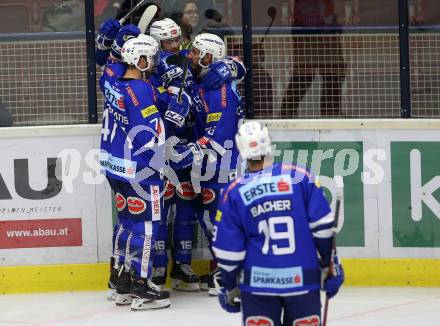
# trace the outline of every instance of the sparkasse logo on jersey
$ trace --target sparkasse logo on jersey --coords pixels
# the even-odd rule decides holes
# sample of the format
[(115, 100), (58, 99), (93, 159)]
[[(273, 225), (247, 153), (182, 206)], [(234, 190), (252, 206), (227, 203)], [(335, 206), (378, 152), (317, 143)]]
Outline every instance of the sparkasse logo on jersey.
[(239, 189), (240, 194), (245, 204), (248, 205), (252, 202), (265, 196), (270, 195), (274, 196), (279, 195), (292, 194), (291, 177), (288, 175), (280, 175), (276, 176), (273, 176), (257, 178), (253, 181)]

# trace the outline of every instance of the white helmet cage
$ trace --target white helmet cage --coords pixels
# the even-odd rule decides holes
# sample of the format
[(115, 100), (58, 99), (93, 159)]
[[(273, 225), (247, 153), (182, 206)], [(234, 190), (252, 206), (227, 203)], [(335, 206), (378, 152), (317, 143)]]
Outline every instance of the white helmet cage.
[(224, 58), (226, 53), (226, 49), (224, 41), (218, 36), (214, 34), (208, 33), (201, 33), (195, 37), (193, 42), (192, 47), (200, 51), (200, 56), (198, 64), (202, 67), (206, 69), (207, 65), (202, 64), (202, 60), (208, 53), (212, 55), (212, 63), (213, 63)]
[(245, 160), (258, 159), (262, 159), (263, 157), (272, 154), (271, 141), (268, 130), (266, 126), (262, 126), (259, 122), (255, 121), (250, 121), (241, 125), (235, 137), (236, 143), (241, 156)]
[[(137, 38), (132, 38), (125, 42), (121, 50), (121, 55), (124, 62), (130, 65), (135, 65), (137, 69), (143, 72), (147, 70), (155, 64), (154, 59), (159, 49), (158, 43), (155, 39), (150, 36), (144, 34), (140, 34)], [(142, 56), (145, 56), (147, 63), (147, 67), (142, 69), (138, 65), (139, 61)]]
[(181, 37), (182, 34), (180, 26), (170, 18), (165, 18), (165, 19), (154, 22), (150, 27), (150, 36), (151, 36), (156, 39), (159, 43), (163, 40), (167, 40), (179, 37)]

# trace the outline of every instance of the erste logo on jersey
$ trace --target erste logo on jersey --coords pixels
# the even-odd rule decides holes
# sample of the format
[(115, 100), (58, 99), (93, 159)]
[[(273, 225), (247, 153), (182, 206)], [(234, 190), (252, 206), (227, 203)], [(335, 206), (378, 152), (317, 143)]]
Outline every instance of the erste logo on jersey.
[(266, 196), (279, 196), (293, 193), (292, 184), (290, 175), (280, 175), (276, 176), (265, 176), (257, 178), (251, 182), (245, 185), (239, 189), (240, 194), (243, 201), (247, 205), (258, 199), (262, 198)]

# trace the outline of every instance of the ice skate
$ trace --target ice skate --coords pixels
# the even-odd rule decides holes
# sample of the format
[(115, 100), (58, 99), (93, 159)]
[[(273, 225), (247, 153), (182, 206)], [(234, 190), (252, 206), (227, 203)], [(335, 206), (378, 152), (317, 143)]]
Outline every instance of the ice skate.
[(111, 267), (110, 278), (108, 282), (108, 287), (109, 289), (107, 293), (107, 300), (111, 301), (115, 301), (116, 299), (117, 294), (116, 289), (118, 277), (118, 269), (112, 268)]
[(219, 270), (217, 269), (216, 269), (206, 274), (201, 276), (200, 279), (200, 289), (204, 291), (208, 291), (208, 294), (211, 296), (217, 296), (218, 294), (216, 289), (215, 286), (213, 278), (214, 274)]
[(158, 267), (153, 269), (153, 273), (152, 282), (159, 287), (161, 291), (163, 291), (166, 285), (167, 271), (166, 267)]
[(117, 284), (116, 289), (117, 295), (115, 304), (118, 306), (123, 306), (128, 305), (132, 303), (133, 299), (130, 293), (131, 283), (132, 283), (131, 276), (130, 272), (122, 271), (119, 275)]
[(157, 309), (166, 308), (171, 305), (169, 298), (169, 292), (165, 291), (161, 291), (159, 287), (153, 283), (151, 279), (138, 278), (133, 284), (131, 293), (133, 300), (131, 306), (131, 310), (136, 311), (142, 310)]
[(199, 276), (194, 272), (189, 264), (184, 264), (174, 263), (173, 268), (170, 275), (172, 280), (171, 286), (173, 290), (184, 291), (194, 292), (200, 290), (200, 285), (199, 287), (200, 280)]

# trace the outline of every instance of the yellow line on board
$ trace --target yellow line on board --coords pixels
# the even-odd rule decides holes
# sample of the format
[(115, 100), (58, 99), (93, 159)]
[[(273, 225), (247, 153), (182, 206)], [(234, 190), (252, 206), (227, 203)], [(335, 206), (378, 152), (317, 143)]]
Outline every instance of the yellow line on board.
[[(91, 264), (47, 265), (0, 267), (0, 294), (43, 292), (102, 290), (106, 290), (110, 267), (108, 263)], [(430, 287), (440, 287), (440, 260), (430, 259), (342, 259), (346, 277), (345, 286), (407, 286)], [(209, 261), (198, 261), (192, 263), (194, 270), (200, 275), (206, 274), (209, 268)], [(171, 264), (168, 269), (171, 270)]]
[(440, 259), (357, 259), (342, 259), (346, 280), (345, 285), (358, 286), (403, 286), (426, 287), (440, 287)]

